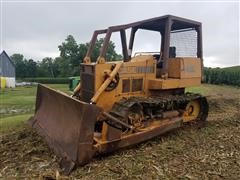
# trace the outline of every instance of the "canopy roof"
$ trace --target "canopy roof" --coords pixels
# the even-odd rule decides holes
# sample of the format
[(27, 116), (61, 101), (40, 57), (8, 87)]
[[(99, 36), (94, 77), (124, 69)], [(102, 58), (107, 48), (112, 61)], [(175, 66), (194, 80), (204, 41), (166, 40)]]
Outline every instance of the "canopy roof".
[(149, 19), (135, 22), (133, 23), (123, 25), (113, 26), (109, 27), (109, 30), (114, 31), (118, 31), (122, 29), (134, 28), (139, 29), (143, 29), (157, 31), (163, 31), (165, 27), (165, 24), (167, 20), (172, 20), (173, 24), (171, 29), (172, 31), (182, 29), (193, 28), (197, 27), (201, 25), (201, 23), (196, 21), (179, 17), (170, 15), (164, 15), (166, 16), (162, 16)]

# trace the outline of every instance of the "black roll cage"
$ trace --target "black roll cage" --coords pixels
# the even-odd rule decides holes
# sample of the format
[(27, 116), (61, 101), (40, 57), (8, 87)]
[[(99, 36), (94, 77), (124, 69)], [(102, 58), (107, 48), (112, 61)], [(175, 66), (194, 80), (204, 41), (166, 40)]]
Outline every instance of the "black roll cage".
[[(86, 59), (90, 59), (95, 44), (97, 40), (98, 35), (102, 34), (106, 34), (104, 40), (98, 59), (105, 59), (107, 49), (111, 36), (113, 32), (120, 32), (121, 43), (122, 45), (123, 60), (128, 62), (131, 58), (131, 54), (133, 47), (135, 35), (138, 29), (141, 29), (153, 31), (158, 31), (161, 35), (161, 51), (163, 54), (163, 72), (168, 70), (169, 46), (170, 48), (170, 32), (176, 32), (183, 31), (187, 29), (195, 29), (197, 33), (197, 57), (203, 60), (202, 41), (202, 26), (200, 22), (195, 21), (183, 18), (170, 15), (165, 15), (167, 16), (162, 16), (154, 18), (123, 25), (112, 26), (106, 29), (94, 31), (87, 53), (85, 57)], [(131, 28), (130, 38), (128, 46), (127, 45), (126, 33), (126, 29), (128, 29)]]

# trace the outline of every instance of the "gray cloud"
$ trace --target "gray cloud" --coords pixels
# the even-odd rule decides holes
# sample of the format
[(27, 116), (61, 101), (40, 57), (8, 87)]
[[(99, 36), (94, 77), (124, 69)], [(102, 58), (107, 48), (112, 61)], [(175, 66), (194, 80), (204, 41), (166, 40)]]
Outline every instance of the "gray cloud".
[[(101, 29), (113, 25), (123, 24), (167, 14), (171, 14), (199, 21), (203, 23), (203, 35), (205, 64), (208, 66), (224, 66), (239, 65), (239, 3), (230, 3), (226, 2), (212, 3), (207, 2), (203, 3), (192, 2), (170, 3), (162, 2), (156, 3), (144, 2), (134, 3), (127, 2), (123, 3), (117, 2), (108, 3), (84, 2), (85, 3), (75, 2), (70, 3), (62, 2), (24, 2), (10, 2), (4, 1), (2, 9), (2, 26), (3, 32), (2, 45), (1, 49), (5, 49), (9, 54), (16, 53), (22, 53), (28, 58), (32, 58), (36, 60), (40, 60), (44, 57), (48, 56), (57, 57), (59, 53), (57, 46), (65, 39), (68, 34), (72, 34), (78, 42), (86, 42), (90, 40), (92, 33), (95, 29)], [(136, 45), (136, 49), (142, 50), (146, 49), (147, 51), (154, 50), (159, 47), (159, 40), (156, 40), (155, 35), (139, 36), (139, 44)], [(119, 39), (114, 36), (113, 40)], [(119, 47), (117, 50), (120, 51)]]

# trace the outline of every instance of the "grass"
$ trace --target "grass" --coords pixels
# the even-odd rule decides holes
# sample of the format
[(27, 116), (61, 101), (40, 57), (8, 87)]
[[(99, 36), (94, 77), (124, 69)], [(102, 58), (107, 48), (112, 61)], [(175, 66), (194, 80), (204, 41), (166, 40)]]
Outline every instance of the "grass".
[[(33, 114), (35, 107), (35, 102), (37, 86), (24, 86), (22, 87), (18, 87), (11, 89), (1, 89), (0, 92), (0, 133), (4, 133), (11, 129), (13, 130), (14, 129), (19, 127)], [(46, 86), (62, 91), (66, 93), (69, 93), (67, 84), (50, 84)]]
[(200, 85), (202, 86), (192, 87), (186, 88), (186, 91), (190, 92), (199, 93), (205, 96), (217, 96), (222, 94), (223, 96), (228, 95), (226, 96), (231, 96), (232, 93), (236, 93), (235, 94), (239, 93), (240, 87), (235, 86), (223, 85), (217, 85), (205, 84)]
[(205, 94), (205, 90), (206, 91), (204, 87), (202, 86), (198, 86), (196, 87), (192, 87), (186, 88), (187, 93), (188, 92), (191, 92), (196, 93)]
[(0, 123), (0, 134), (6, 133), (14, 130), (15, 131), (23, 126), (23, 125), (26, 121), (27, 120), (33, 115), (31, 114), (24, 114), (22, 115), (16, 115), (8, 117), (1, 118)]
[(0, 91), (1, 98), (1, 102), (0, 107), (2, 107), (8, 105), (26, 105), (33, 104), (34, 100), (35, 100), (36, 88), (36, 87), (32, 86), (34, 87), (19, 87), (12, 89), (4, 89)]
[(47, 86), (51, 87), (51, 88), (59, 90), (64, 92), (68, 94), (71, 94), (70, 90), (69, 92), (68, 84), (47, 84)]

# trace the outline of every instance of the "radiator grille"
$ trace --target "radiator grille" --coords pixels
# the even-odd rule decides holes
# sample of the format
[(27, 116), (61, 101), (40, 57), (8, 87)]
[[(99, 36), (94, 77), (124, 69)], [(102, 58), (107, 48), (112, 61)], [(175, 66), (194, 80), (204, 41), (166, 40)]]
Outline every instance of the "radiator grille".
[(85, 73), (81, 73), (81, 100), (85, 102), (90, 102), (90, 101), (94, 94), (95, 88), (94, 82), (95, 82), (94, 74), (92, 73), (93, 74)]

